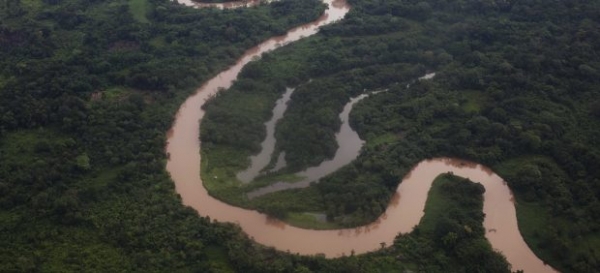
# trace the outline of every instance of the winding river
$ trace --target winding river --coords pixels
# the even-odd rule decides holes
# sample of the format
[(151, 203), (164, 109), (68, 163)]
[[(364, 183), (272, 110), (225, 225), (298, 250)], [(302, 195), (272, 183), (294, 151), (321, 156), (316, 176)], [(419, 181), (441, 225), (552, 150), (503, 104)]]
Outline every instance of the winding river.
[(481, 165), (455, 159), (441, 158), (422, 161), (404, 178), (398, 187), (395, 197), (378, 220), (368, 225), (356, 228), (335, 230), (310, 230), (297, 228), (254, 211), (231, 206), (211, 197), (203, 186), (200, 176), (200, 161), (199, 122), (204, 115), (201, 105), (220, 88), (229, 88), (243, 66), (264, 52), (272, 50), (281, 44), (292, 42), (304, 37), (315, 34), (320, 26), (342, 19), (349, 9), (344, 0), (323, 0), (330, 6), (325, 14), (314, 22), (291, 30), (284, 36), (272, 38), (249, 50), (232, 66), (204, 84), (182, 104), (178, 112), (173, 126), (168, 133), (166, 151), (170, 156), (166, 167), (184, 204), (197, 210), (200, 215), (207, 216), (214, 220), (237, 223), (251, 237), (258, 243), (294, 253), (305, 254), (323, 254), (327, 257), (335, 257), (354, 252), (358, 254), (379, 249), (382, 242), (391, 245), (397, 234), (410, 232), (414, 226), (418, 224), (422, 216), (428, 191), (435, 177), (440, 174), (450, 172), (480, 183), (487, 189), (484, 195), (484, 205), (486, 236), (494, 248), (503, 253), (512, 265), (514, 270), (521, 269), (527, 272), (553, 272), (552, 268), (546, 265), (534, 255), (525, 243), (518, 230), (515, 208), (510, 190), (500, 177)]

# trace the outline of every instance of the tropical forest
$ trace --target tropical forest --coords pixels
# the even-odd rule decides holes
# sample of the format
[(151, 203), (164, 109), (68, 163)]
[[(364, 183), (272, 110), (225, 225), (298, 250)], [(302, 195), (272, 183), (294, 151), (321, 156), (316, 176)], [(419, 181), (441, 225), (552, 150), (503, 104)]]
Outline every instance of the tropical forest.
[[(596, 272), (600, 266), (600, 16), (600, 0), (294, 0), (1, 0), (0, 9), (0, 272), (505, 272)], [(400, 210), (415, 216), (410, 221)]]

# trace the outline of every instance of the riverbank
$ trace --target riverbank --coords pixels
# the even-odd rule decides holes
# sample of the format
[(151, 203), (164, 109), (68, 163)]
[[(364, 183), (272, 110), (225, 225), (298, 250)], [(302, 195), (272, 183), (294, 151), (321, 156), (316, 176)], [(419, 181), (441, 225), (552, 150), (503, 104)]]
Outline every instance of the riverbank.
[[(358, 20), (345, 22), (325, 28), (320, 35), (284, 48), (253, 66), (246, 85), (264, 82), (322, 77), (321, 82), (293, 101), (277, 139), (289, 139), (282, 149), (286, 151), (288, 166), (316, 165), (333, 150), (333, 132), (339, 127), (333, 122), (345, 99), (364, 89), (390, 86), (390, 92), (358, 104), (351, 115), (351, 124), (367, 142), (365, 153), (348, 167), (314, 187), (312, 200), (321, 200), (328, 218), (343, 226), (356, 226), (373, 221), (381, 214), (398, 182), (408, 169), (422, 159), (443, 155), (470, 159), (493, 167), (529, 155), (548, 157), (549, 161), (527, 160), (514, 167), (514, 174), (500, 172), (521, 199), (538, 204), (536, 212), (553, 224), (523, 220), (523, 224), (535, 226), (538, 231), (540, 249), (533, 245), (534, 250), (564, 271), (589, 272), (598, 256), (592, 251), (599, 223), (592, 216), (597, 199), (594, 180), (597, 175), (597, 150), (593, 136), (598, 124), (593, 109), (595, 79), (577, 69), (569, 70), (570, 64), (562, 64), (560, 71), (575, 71), (572, 77), (561, 74), (551, 65), (532, 71), (530, 64), (535, 63), (540, 50), (552, 56), (563, 54), (574, 56), (581, 53), (566, 53), (553, 47), (532, 48), (526, 41), (529, 33), (539, 31), (560, 21), (561, 37), (565, 39), (579, 26), (575, 19), (563, 25), (560, 3), (543, 6), (531, 4), (549, 16), (530, 20), (522, 12), (527, 5), (521, 4), (503, 11), (490, 7), (479, 7), (487, 13), (485, 18), (473, 16), (482, 12), (474, 7), (438, 6), (420, 14), (410, 13), (385, 17), (381, 12), (386, 8), (400, 13), (408, 8), (385, 4), (379, 9), (365, 8), (371, 1), (357, 1), (362, 8)], [(427, 83), (393, 86), (426, 71), (437, 71), (436, 79)], [(499, 18), (507, 19), (506, 23), (521, 31), (507, 32), (496, 26)], [(284, 202), (272, 207), (279, 211), (286, 210), (282, 205), (294, 202)], [(577, 248), (585, 242), (592, 242), (592, 247)], [(573, 86), (577, 86), (583, 91), (573, 93)], [(487, 26), (485, 35), (479, 36), (483, 27)], [(549, 81), (548, 74), (556, 80)]]
[[(174, 269), (186, 272), (211, 272), (242, 271), (237, 262), (242, 249), (230, 250), (229, 245), (253, 245), (234, 225), (213, 223), (182, 204), (164, 167), (168, 156), (165, 152), (166, 134), (181, 103), (203, 82), (234, 62), (244, 50), (261, 40), (276, 35), (277, 29), (287, 29), (314, 18), (298, 18), (293, 14), (321, 14), (323, 8), (318, 1), (288, 1), (291, 15), (270, 13), (275, 10), (268, 6), (232, 12), (212, 10), (196, 10), (164, 0), (142, 1), (89, 1), (66, 0), (62, 1), (3, 1), (0, 8), (0, 147), (0, 272), (167, 272)], [(256, 267), (261, 266), (260, 251), (253, 251)], [(221, 29), (209, 26), (231, 26), (227, 37)], [(279, 257), (290, 257), (280, 252)]]

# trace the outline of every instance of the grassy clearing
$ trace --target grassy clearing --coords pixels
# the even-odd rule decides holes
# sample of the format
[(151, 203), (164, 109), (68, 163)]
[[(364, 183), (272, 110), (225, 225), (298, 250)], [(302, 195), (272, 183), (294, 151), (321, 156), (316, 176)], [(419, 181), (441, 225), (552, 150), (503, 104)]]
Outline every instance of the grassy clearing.
[[(517, 195), (515, 196), (518, 227), (524, 239), (531, 249), (543, 260), (547, 261), (552, 259), (550, 254), (545, 252), (539, 247), (542, 242), (538, 232), (551, 225), (550, 216), (545, 208), (537, 203), (526, 202)], [(519, 169), (519, 167), (534, 161), (551, 161), (551, 159), (540, 156), (526, 156), (506, 161), (494, 167), (500, 176), (512, 176), (515, 171)]]
[[(543, 202), (526, 202), (525, 195), (516, 193), (515, 196), (517, 213), (517, 217), (519, 229), (525, 241), (535, 254), (543, 260), (548, 262), (557, 269), (563, 271), (568, 271), (564, 268), (561, 268), (561, 264), (577, 264), (582, 257), (586, 257), (586, 253), (595, 253), (597, 249), (600, 249), (600, 234), (596, 233), (592, 233), (578, 232), (578, 230), (587, 230), (581, 223), (577, 230), (572, 228), (573, 224), (566, 218), (557, 217), (553, 216), (551, 211)], [(552, 167), (554, 171), (554, 176), (561, 177), (565, 177), (563, 170), (550, 158), (542, 156), (525, 156), (509, 160), (494, 167), (500, 176), (507, 177), (511, 176), (514, 177), (519, 173), (515, 173), (522, 166), (528, 165), (537, 166), (544, 164)], [(565, 258), (566, 255), (560, 253), (565, 251), (569, 251), (569, 258)], [(560, 262), (556, 259), (568, 259), (568, 262)], [(567, 235), (569, 240), (564, 240)]]
[[(517, 216), (520, 232), (528, 245), (539, 258), (545, 261), (553, 261), (555, 258), (552, 252), (546, 245), (548, 243), (547, 239), (541, 235), (547, 232), (552, 228), (567, 227), (572, 224), (563, 219), (552, 219), (548, 213), (546, 208), (537, 203), (526, 202), (517, 198)], [(597, 233), (584, 236), (579, 235), (572, 239), (573, 241), (569, 243), (576, 247), (569, 247), (572, 252), (570, 257), (582, 257), (586, 253), (593, 253), (600, 249), (600, 234)], [(559, 263), (552, 263), (553, 267)], [(578, 262), (573, 259), (572, 263)], [(563, 268), (556, 268), (563, 271)]]
[(397, 134), (387, 133), (384, 134), (376, 137), (372, 139), (369, 139), (366, 144), (369, 148), (375, 147), (380, 145), (393, 143), (399, 140), (400, 138), (401, 137)]
[(236, 178), (236, 172), (240, 170), (242, 166), (248, 165), (243, 157), (239, 156), (240, 151), (234, 148), (221, 146), (217, 147), (212, 146), (209, 153), (205, 152), (202, 153), (201, 172), (202, 181), (204, 186), (212, 196), (231, 204), (246, 207), (247, 199), (245, 193), (242, 188), (243, 184)]
[(306, 188), (280, 191), (255, 198), (251, 202), (252, 206), (258, 208), (265, 208), (275, 204), (279, 207), (284, 207), (289, 212), (316, 212), (325, 210), (320, 193), (319, 191), (311, 187)]
[(132, 14), (135, 20), (141, 23), (149, 23), (149, 21), (146, 16), (147, 12), (148, 12), (149, 6), (147, 0), (129, 0), (129, 5), (130, 11)]
[(311, 213), (288, 213), (288, 214), (285, 220), (290, 225), (302, 228), (309, 229), (335, 229), (342, 228), (338, 225), (330, 222), (322, 221), (315, 215)]
[[(269, 213), (295, 226), (299, 226), (304, 228), (319, 229), (326, 228), (324, 224), (316, 219), (314, 215), (310, 215), (310, 217), (303, 216), (304, 213), (321, 212), (326, 210), (320, 192), (313, 188), (309, 188), (289, 190), (276, 192), (253, 199), (249, 202), (249, 206), (256, 210)], [(332, 225), (328, 228), (334, 228)]]
[(279, 98), (281, 94), (260, 94), (240, 92), (231, 92), (231, 89), (226, 91), (233, 94), (220, 94), (220, 96), (229, 95), (235, 96), (237, 98), (227, 102), (233, 104), (227, 108), (235, 108), (235, 111), (241, 111), (250, 115), (254, 118), (264, 119), (263, 123), (267, 121), (266, 117), (271, 116), (272, 110), (275, 105), (275, 101)]
[(53, 130), (40, 129), (38, 130), (26, 130), (13, 132), (4, 136), (0, 144), (0, 155), (5, 156), (7, 158), (11, 158), (11, 162), (17, 165), (23, 166), (32, 165), (44, 157), (36, 154), (36, 149), (42, 149), (50, 145), (56, 145), (64, 147), (66, 146), (67, 139), (59, 137)]
[(463, 91), (465, 92), (461, 92), (462, 98), (461, 103), (461, 107), (465, 112), (474, 113), (479, 113), (484, 107), (487, 99), (486, 97), (482, 92), (478, 91)]
[(542, 241), (538, 233), (541, 230), (545, 227), (549, 226), (551, 222), (544, 208), (538, 204), (534, 203), (530, 203), (517, 199), (517, 203), (516, 207), (517, 211), (517, 217), (519, 230), (526, 242), (538, 257), (545, 261), (552, 260), (551, 255), (540, 248)]
[(207, 188), (212, 189), (216, 189), (234, 187), (238, 187), (242, 184), (236, 177), (236, 173), (249, 164), (247, 157), (240, 156), (240, 151), (232, 147), (220, 146), (214, 146), (210, 148), (210, 152), (206, 152), (202, 154), (202, 163), (201, 167), (203, 180)]
[(43, 1), (39, 0), (21, 0), (21, 4), (28, 10), (30, 11), (34, 11), (34, 12), (40, 9), (43, 5)]
[(289, 174), (285, 173), (281, 174), (273, 173), (275, 174), (270, 174), (262, 176), (257, 177), (254, 181), (247, 185), (246, 190), (249, 191), (270, 185), (279, 182), (295, 183), (296, 182), (302, 181), (304, 177), (299, 176), (295, 174)]
[(210, 267), (216, 272), (221, 272), (226, 273), (231, 272), (235, 272), (230, 263), (228, 259), (228, 255), (225, 249), (221, 247), (213, 246), (208, 246), (204, 249), (206, 250), (206, 254), (210, 261)]
[(107, 99), (108, 100), (119, 100), (127, 96), (132, 92), (126, 88), (119, 86), (116, 87), (113, 87), (106, 90), (102, 93), (103, 98)]
[(157, 48), (163, 48), (168, 45), (167, 44), (165, 36), (156, 36), (150, 40), (149, 44)]

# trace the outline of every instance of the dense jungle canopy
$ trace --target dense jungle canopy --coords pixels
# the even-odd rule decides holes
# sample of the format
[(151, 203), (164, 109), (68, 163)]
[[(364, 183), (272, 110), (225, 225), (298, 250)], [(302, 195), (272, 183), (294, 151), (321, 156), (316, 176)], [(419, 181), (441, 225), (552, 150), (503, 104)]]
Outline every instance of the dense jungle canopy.
[[(248, 164), (247, 157), (258, 150), (273, 103), (287, 86), (298, 86), (284, 118), (277, 128), (277, 152), (285, 151), (288, 166), (278, 174), (287, 175), (332, 157), (337, 147), (333, 137), (340, 123), (337, 116), (348, 99), (367, 90), (389, 89), (356, 105), (349, 122), (367, 143), (358, 159), (310, 188), (276, 193), (248, 201), (244, 194), (253, 187), (216, 186), (213, 195), (231, 203), (263, 211), (285, 220), (304, 212), (323, 211), (332, 227), (352, 227), (373, 221), (383, 212), (400, 180), (414, 164), (426, 158), (442, 156), (458, 157), (486, 164), (504, 177), (515, 194), (521, 232), (536, 255), (563, 272), (593, 272), (600, 267), (600, 57), (600, 1), (486, 0), (348, 0), (352, 8), (343, 21), (323, 28), (318, 35), (287, 45), (248, 65), (232, 88), (220, 94), (207, 105), (201, 133), (204, 157), (221, 163), (203, 172), (226, 171), (232, 178)], [(272, 36), (319, 17), (325, 7), (318, 0), (285, 0), (254, 8), (233, 10), (193, 9), (165, 0), (6, 0), (0, 3), (0, 260), (0, 272), (81, 271), (214, 272), (510, 272), (509, 264), (485, 241), (481, 209), (481, 187), (451, 175), (440, 176), (430, 194), (426, 215), (412, 233), (397, 237), (394, 244), (368, 254), (331, 259), (320, 256), (300, 256), (257, 245), (232, 223), (214, 223), (183, 206), (165, 169), (164, 141), (178, 107), (200, 84), (233, 63), (247, 49)], [(435, 70), (434, 80), (412, 82), (416, 77)], [(258, 101), (261, 107), (248, 107), (246, 101)]]

